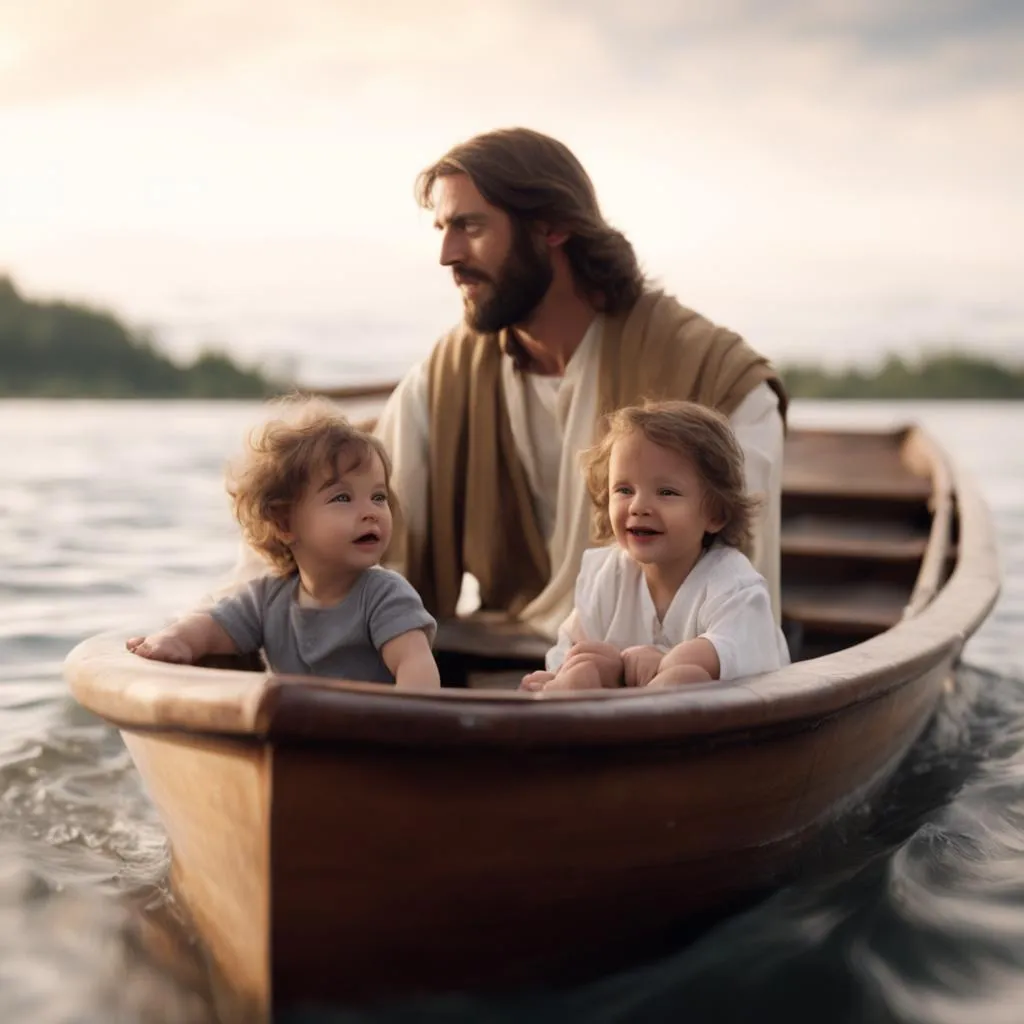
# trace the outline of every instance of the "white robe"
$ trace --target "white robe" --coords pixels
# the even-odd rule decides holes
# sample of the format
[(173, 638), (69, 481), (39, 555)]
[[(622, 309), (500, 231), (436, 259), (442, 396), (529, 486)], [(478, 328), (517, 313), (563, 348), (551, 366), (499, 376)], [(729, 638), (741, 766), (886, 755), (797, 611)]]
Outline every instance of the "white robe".
[(665, 652), (686, 641), (704, 637), (714, 645), (720, 664), (720, 679), (727, 680), (773, 671), (790, 663), (786, 642), (774, 618), (766, 582), (740, 550), (716, 545), (703, 554), (675, 594), (663, 618), (659, 617), (640, 565), (617, 545), (586, 550), (576, 585), (573, 611), (559, 629), (556, 645), (547, 653), (546, 668), (554, 672), (562, 665), (573, 643), (583, 640), (607, 642), (621, 651), (635, 645), (653, 646)]

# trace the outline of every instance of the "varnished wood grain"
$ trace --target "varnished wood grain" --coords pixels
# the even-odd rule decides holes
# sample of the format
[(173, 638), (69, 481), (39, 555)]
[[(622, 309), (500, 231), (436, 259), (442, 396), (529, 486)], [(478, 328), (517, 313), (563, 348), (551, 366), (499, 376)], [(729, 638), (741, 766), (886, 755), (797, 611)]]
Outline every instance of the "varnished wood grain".
[(166, 827), (173, 852), (172, 881), (203, 938), (214, 967), (214, 985), (226, 985), (232, 992), (225, 1002), (239, 1021), (260, 1021), (270, 1003), (269, 970), (269, 841), (270, 786), (267, 749), (260, 743), (204, 737), (123, 732), (124, 740)]
[[(794, 850), (808, 843), (839, 807), (864, 799), (883, 781), (928, 719), (940, 689), (932, 683), (950, 668), (948, 660), (912, 683), (815, 728), (755, 741), (753, 736), (698, 748), (682, 743), (637, 744), (619, 750), (461, 750), (437, 758), (415, 750), (382, 755), (371, 748), (278, 750), (275, 769), (273, 893), (274, 990), (285, 1005), (302, 997), (357, 1002), (388, 992), (443, 992), (575, 979), (652, 952), (684, 921), (784, 878)], [(341, 959), (347, 970), (331, 969)]]

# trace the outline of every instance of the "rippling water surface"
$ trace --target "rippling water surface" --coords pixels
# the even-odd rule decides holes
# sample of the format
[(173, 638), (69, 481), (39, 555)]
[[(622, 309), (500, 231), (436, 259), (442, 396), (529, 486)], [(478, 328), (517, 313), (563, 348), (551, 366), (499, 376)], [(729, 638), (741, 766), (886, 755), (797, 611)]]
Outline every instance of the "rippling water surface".
[[(200, 959), (165, 884), (167, 853), (162, 830), (119, 737), (70, 701), (60, 676), (60, 661), (75, 642), (104, 629), (148, 626), (185, 608), (230, 567), (238, 543), (221, 483), (222, 469), (261, 410), (246, 404), (0, 402), (0, 942), (0, 1020), (5, 1024), (109, 1021), (201, 1023), (216, 1020)], [(462, 996), (362, 1015), (339, 1008), (292, 1017), (295, 1021), (518, 1021), (643, 1022), (772, 1020), (1014, 1024), (1024, 1021), (1024, 511), (1024, 405), (920, 403), (911, 405), (804, 404), (794, 411), (795, 423), (883, 424), (921, 420), (978, 479), (997, 523), (1005, 581), (998, 608), (968, 647), (958, 686), (876, 807), (829, 838), (811, 881), (789, 887), (659, 962), (576, 989), (485, 1001)]]

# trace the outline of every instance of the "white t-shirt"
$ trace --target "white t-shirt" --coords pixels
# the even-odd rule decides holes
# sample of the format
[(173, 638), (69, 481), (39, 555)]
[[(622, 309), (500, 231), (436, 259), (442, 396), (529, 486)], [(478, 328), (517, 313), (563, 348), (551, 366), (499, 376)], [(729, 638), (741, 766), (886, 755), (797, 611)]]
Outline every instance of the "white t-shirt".
[(720, 660), (720, 679), (726, 680), (773, 671), (791, 662), (786, 642), (774, 619), (767, 582), (738, 549), (716, 545), (703, 554), (673, 598), (663, 620), (659, 618), (641, 567), (618, 544), (585, 551), (576, 587), (574, 609), (560, 629), (556, 645), (547, 653), (547, 670), (557, 671), (573, 643), (582, 640), (603, 641), (621, 650), (636, 645), (651, 645), (665, 652), (686, 641), (702, 637), (713, 644)]

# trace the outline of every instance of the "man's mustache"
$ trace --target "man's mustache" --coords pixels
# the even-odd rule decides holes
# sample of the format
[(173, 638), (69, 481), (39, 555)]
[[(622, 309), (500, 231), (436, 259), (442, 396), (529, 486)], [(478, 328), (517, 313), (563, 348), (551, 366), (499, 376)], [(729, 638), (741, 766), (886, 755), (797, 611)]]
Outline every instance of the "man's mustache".
[(489, 276), (482, 272), (457, 265), (453, 267), (453, 274), (456, 284), (477, 283), (491, 283)]

